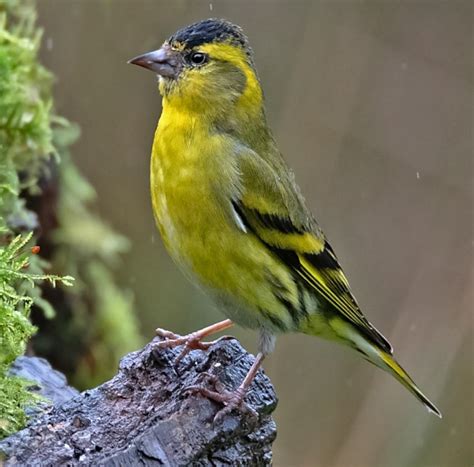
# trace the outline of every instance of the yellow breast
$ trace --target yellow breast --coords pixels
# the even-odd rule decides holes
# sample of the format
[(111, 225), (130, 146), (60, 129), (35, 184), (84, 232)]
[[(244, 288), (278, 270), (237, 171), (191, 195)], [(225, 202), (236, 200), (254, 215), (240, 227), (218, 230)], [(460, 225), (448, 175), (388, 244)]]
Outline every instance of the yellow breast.
[(166, 246), (173, 258), (179, 262), (183, 260), (188, 261), (193, 257), (194, 250), (203, 245), (212, 230), (212, 226), (217, 222), (222, 227), (226, 222), (225, 211), (218, 201), (218, 185), (221, 181), (211, 174), (219, 172), (219, 159), (215, 156), (224, 150), (221, 138), (207, 134), (193, 116), (180, 114), (174, 111), (169, 117), (170, 112), (164, 112), (158, 126), (154, 140), (151, 163), (151, 192), (153, 208), (157, 223)]
[(185, 274), (225, 302), (232, 302), (229, 309), (238, 310), (238, 316), (229, 314), (233, 320), (255, 328), (263, 317), (254, 311), (261, 309), (268, 310), (271, 314), (280, 315), (278, 319), (290, 323), (290, 319), (273, 293), (268, 278), (269, 271), (286, 279), (290, 273), (273, 256), (263, 249), (257, 239), (239, 229), (232, 214), (230, 201), (238, 188), (238, 172), (235, 166), (235, 143), (227, 137), (217, 134), (210, 134), (198, 119), (177, 113), (163, 112), (155, 135), (151, 164), (151, 191), (154, 214), (165, 245), (175, 262), (184, 270)]

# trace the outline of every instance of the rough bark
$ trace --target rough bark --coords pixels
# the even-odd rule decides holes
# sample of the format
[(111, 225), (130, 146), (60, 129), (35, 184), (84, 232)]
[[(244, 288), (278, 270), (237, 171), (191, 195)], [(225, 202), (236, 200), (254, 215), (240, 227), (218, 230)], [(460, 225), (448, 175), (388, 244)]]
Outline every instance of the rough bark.
[[(198, 384), (210, 384), (204, 373), (216, 374), (228, 389), (237, 387), (255, 359), (245, 352), (236, 340), (219, 341), (206, 352), (194, 351), (185, 358), (177, 370), (173, 364), (179, 349), (157, 350), (151, 342), (143, 349), (128, 355), (121, 360), (118, 374), (111, 380), (96, 388), (74, 396), (50, 408), (33, 419), (28, 427), (0, 442), (0, 449), (6, 456), (6, 465), (96, 465), (115, 466), (138, 465), (156, 466), (161, 465), (178, 466), (271, 465), (271, 445), (276, 436), (276, 427), (271, 415), (277, 403), (272, 385), (263, 372), (259, 372), (246, 398), (248, 405), (258, 412), (258, 419), (236, 410), (218, 423), (213, 423), (213, 417), (222, 406), (201, 396), (188, 393), (185, 388)], [(45, 387), (51, 379), (43, 374), (36, 385)], [(56, 376), (54, 386), (63, 386), (64, 380)]]

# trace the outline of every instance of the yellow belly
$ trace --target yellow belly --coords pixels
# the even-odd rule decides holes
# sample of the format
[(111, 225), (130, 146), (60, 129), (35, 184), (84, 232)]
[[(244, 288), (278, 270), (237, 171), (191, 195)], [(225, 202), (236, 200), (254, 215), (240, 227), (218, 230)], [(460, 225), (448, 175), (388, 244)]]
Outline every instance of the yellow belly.
[[(151, 191), (154, 214), (165, 245), (171, 256), (189, 278), (196, 282), (217, 299), (224, 313), (239, 324), (250, 327), (272, 327), (272, 321), (280, 323), (289, 330), (293, 324), (287, 310), (275, 296), (269, 278), (269, 273), (294, 288), (289, 272), (273, 255), (263, 248), (258, 239), (240, 229), (232, 216), (230, 200), (224, 192), (232, 182), (232, 174), (221, 172), (227, 170), (221, 164), (225, 151), (230, 150), (218, 136), (213, 139), (208, 136), (205, 146), (196, 141), (199, 136), (194, 132), (194, 144), (186, 145), (177, 138), (170, 139), (160, 133), (159, 125), (153, 150), (151, 166)], [(195, 147), (206, 147), (208, 152), (196, 154)]]

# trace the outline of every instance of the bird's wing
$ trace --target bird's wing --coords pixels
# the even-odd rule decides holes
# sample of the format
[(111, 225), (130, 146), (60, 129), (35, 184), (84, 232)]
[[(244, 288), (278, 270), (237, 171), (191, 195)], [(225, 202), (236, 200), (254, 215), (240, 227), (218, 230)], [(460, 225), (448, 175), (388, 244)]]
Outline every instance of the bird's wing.
[(373, 342), (387, 352), (392, 353), (391, 345), (370, 323), (364, 316), (351, 292), (347, 279), (330, 245), (306, 206), (303, 198), (294, 180), (293, 174), (281, 158), (268, 162), (253, 153), (239, 157), (239, 167), (242, 185), (239, 197), (231, 202), (235, 211), (247, 229), (259, 238), (264, 245), (275, 254), (293, 271), (296, 277), (300, 278), (323, 298), (342, 316)]

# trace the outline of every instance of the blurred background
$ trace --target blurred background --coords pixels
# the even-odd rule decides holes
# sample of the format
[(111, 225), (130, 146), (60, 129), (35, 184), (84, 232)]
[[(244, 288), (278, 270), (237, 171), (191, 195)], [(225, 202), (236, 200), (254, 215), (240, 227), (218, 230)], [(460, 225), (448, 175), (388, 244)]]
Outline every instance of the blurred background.
[[(264, 363), (281, 399), (275, 415), (279, 432), (274, 448), (274, 466), (467, 466), (473, 463), (472, 441), (474, 410), (472, 316), (473, 203), (472, 180), (473, 129), (473, 7), (470, 1), (272, 1), (40, 0), (39, 24), (44, 28), (42, 61), (56, 76), (55, 98), (58, 112), (80, 125), (83, 134), (72, 150), (74, 160), (98, 192), (97, 208), (101, 217), (130, 239), (131, 248), (119, 267), (117, 281), (134, 292), (136, 310), (142, 333), (149, 340), (158, 326), (186, 333), (223, 318), (209, 300), (185, 280), (164, 251), (153, 220), (149, 196), (149, 156), (154, 130), (161, 108), (155, 76), (125, 63), (130, 57), (156, 48), (179, 27), (207, 17), (223, 17), (241, 25), (250, 38), (267, 101), (268, 118), (284, 155), (293, 169), (310, 206), (335, 248), (365, 314), (392, 342), (399, 360), (445, 415), (441, 421), (432, 416), (396, 381), (339, 346), (299, 334), (279, 337), (275, 353)], [(256, 350), (256, 333), (235, 328), (233, 332), (252, 353)]]

